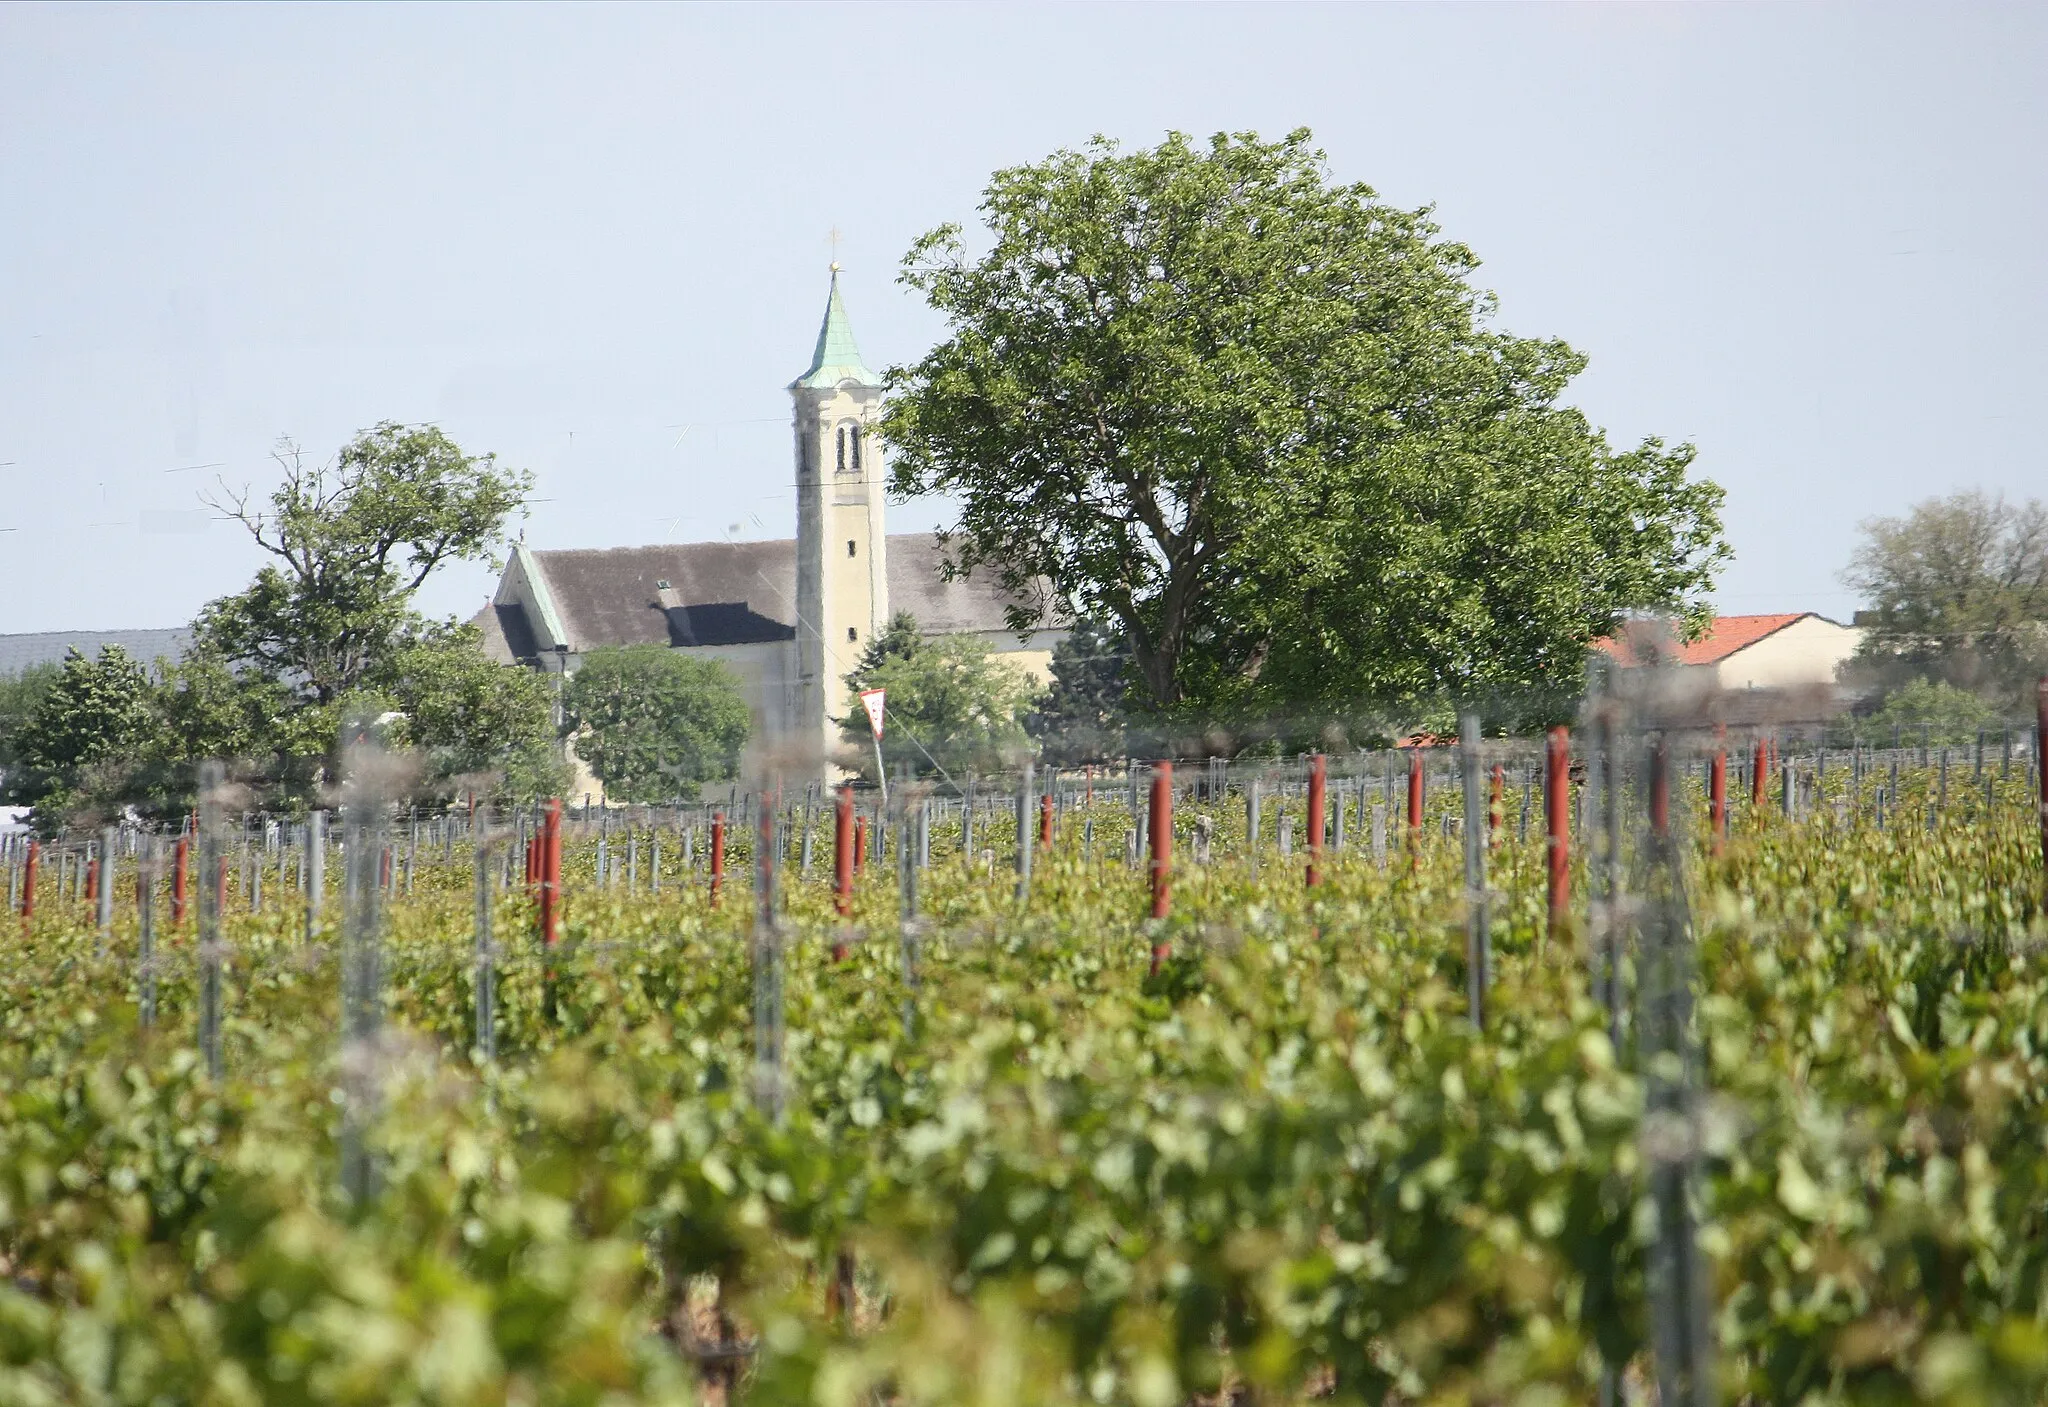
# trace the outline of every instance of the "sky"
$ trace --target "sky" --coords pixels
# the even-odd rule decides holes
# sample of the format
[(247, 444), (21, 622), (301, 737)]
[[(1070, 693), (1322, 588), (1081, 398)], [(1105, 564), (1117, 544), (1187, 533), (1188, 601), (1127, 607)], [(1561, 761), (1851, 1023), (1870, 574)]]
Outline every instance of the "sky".
[[(2048, 6), (1716, 4), (840, 4), (0, 6), (0, 632), (171, 626), (248, 581), (263, 559), (242, 531), (200, 507), (202, 489), (274, 487), (281, 436), (316, 462), (377, 421), (436, 422), (465, 447), (535, 471), (525, 538), (544, 549), (794, 535), (788, 382), (806, 367), (836, 253), (855, 330), (870, 365), (910, 362), (944, 333), (939, 319), (895, 279), (911, 241), (941, 222), (971, 223), (990, 173), (1104, 136), (1148, 146), (1169, 132), (1312, 130), (1336, 180), (1366, 182), (1476, 250), (1506, 331), (1564, 338), (1591, 358), (1568, 397), (1622, 445), (1652, 435), (1697, 446), (1696, 471), (1724, 485), (1732, 559), (1718, 585), (1722, 611), (1854, 610), (1839, 578), (1864, 520), (1961, 487), (2048, 494), (2048, 464), (2031, 425), (2048, 372)], [(467, 564), (444, 571), (421, 596), (434, 613), (475, 612), (495, 578)], [(922, 500), (890, 509), (894, 532), (942, 525), (951, 506)]]

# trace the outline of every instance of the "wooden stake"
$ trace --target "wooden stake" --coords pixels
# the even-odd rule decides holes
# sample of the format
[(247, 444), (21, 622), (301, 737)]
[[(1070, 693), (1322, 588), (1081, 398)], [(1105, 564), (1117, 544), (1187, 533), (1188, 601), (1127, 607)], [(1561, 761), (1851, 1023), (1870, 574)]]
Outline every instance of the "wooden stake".
[(1325, 756), (1319, 752), (1310, 758), (1307, 805), (1308, 857), (1305, 874), (1306, 886), (1311, 888), (1319, 886), (1321, 877), (1320, 870), (1324, 845), (1327, 773)]
[(1569, 730), (1562, 725), (1548, 729), (1546, 743), (1545, 805), (1548, 870), (1548, 922), (1551, 938), (1559, 938), (1566, 919), (1570, 895), (1570, 833)]

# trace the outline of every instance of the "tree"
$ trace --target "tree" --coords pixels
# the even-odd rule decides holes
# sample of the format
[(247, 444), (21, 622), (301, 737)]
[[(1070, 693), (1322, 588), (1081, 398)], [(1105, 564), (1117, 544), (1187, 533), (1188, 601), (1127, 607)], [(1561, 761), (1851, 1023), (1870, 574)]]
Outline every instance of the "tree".
[(10, 799), (18, 782), (21, 765), (20, 739), (41, 699), (58, 677), (61, 666), (47, 663), (29, 667), (16, 674), (0, 676), (0, 802)]
[(368, 688), (404, 716), (392, 740), (427, 754), (427, 782), (445, 787), (461, 781), (523, 801), (558, 792), (568, 785), (567, 768), (556, 755), (553, 696), (549, 678), (535, 671), (501, 666), (482, 653), (480, 631), (468, 624), (433, 629), (406, 640), (377, 665), (367, 679)]
[(106, 645), (90, 660), (73, 648), (40, 696), (15, 741), (20, 770), (9, 777), (10, 798), (35, 806), (38, 827), (52, 830), (75, 801), (74, 793), (100, 763), (125, 768), (156, 739), (156, 719), (152, 706), (153, 686), (145, 670), (118, 645)]
[(494, 455), (467, 455), (437, 427), (383, 423), (349, 441), (331, 467), (307, 468), (299, 448), (285, 441), (275, 456), (286, 476), (264, 507), (252, 507), (249, 491), (227, 491), (207, 502), (241, 523), (274, 562), (263, 567), (249, 589), (208, 604), (197, 622), (200, 639), (225, 658), (261, 671), (316, 703), (328, 704), (355, 688), (420, 625), (410, 606), (414, 591), (445, 561), (486, 560), (505, 542), (505, 522), (532, 486), (530, 473), (498, 467)]
[(1922, 501), (1902, 517), (1876, 517), (1861, 523), (1865, 539), (1841, 577), (1870, 601), (1866, 634), (1852, 671), (1885, 689), (1922, 676), (1982, 693), (2009, 708), (2048, 665), (2048, 506), (2036, 498), (2012, 505), (2001, 496), (1972, 490)]
[(1305, 130), (1276, 143), (1219, 134), (1204, 152), (1178, 133), (1153, 150), (1125, 152), (1107, 139), (993, 176), (982, 205), (991, 247), (970, 259), (957, 226), (941, 226), (914, 244), (901, 277), (947, 319), (950, 335), (915, 365), (893, 369), (884, 431), (894, 447), (893, 491), (958, 495), (962, 519), (947, 539), (952, 571), (988, 570), (1018, 599), (1009, 623), (1020, 630), (1060, 613), (1115, 622), (1129, 642), (1134, 674), (1152, 708), (1168, 714), (1439, 701), (1445, 697), (1574, 695), (1588, 644), (1633, 609), (1661, 609), (1700, 623), (1713, 568), (1724, 557), (1717, 486), (1686, 477), (1693, 450), (1650, 440), (1623, 454), (1559, 398), (1585, 359), (1561, 341), (1518, 339), (1491, 328), (1495, 302), (1468, 282), (1477, 257), (1442, 236), (1426, 210), (1396, 210), (1364, 185), (1333, 185)]
[(952, 774), (1010, 766), (1029, 746), (1020, 720), (1031, 693), (1024, 675), (997, 658), (986, 641), (967, 634), (924, 638), (909, 615), (900, 613), (891, 623), (889, 649), (871, 647), (844, 680), (849, 691), (848, 711), (840, 721), (847, 762), (873, 778), (872, 728), (857, 695), (865, 689), (885, 689), (886, 708), (882, 758), (892, 774), (902, 766), (921, 776), (937, 770)]
[(1856, 720), (1846, 731), (1851, 739), (1887, 745), (1896, 729), (1909, 747), (1924, 740), (1933, 746), (1973, 744), (1980, 730), (1990, 727), (1995, 721), (1994, 710), (1978, 695), (1943, 682), (1916, 678), (1891, 693), (1877, 710)]
[(649, 804), (694, 795), (699, 782), (735, 776), (751, 725), (751, 715), (738, 678), (721, 662), (698, 659), (661, 645), (635, 645), (591, 650), (563, 692), (564, 725), (577, 751), (614, 798)]
[(1130, 687), (1130, 653), (1121, 631), (1097, 621), (1081, 621), (1055, 646), (1050, 664), (1051, 682), (1024, 723), (1046, 760), (1061, 765), (1110, 760), (1125, 755), (1128, 732), (1125, 699)]

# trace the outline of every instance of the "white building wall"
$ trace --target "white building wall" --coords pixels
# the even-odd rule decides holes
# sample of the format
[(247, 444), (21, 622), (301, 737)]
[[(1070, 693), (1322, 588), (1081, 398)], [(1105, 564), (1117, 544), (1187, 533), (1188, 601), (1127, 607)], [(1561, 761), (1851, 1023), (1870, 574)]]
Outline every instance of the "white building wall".
[(1850, 658), (1860, 645), (1863, 630), (1809, 615), (1724, 658), (1716, 667), (1718, 684), (1725, 690), (1776, 689), (1831, 685), (1836, 682), (1838, 666)]

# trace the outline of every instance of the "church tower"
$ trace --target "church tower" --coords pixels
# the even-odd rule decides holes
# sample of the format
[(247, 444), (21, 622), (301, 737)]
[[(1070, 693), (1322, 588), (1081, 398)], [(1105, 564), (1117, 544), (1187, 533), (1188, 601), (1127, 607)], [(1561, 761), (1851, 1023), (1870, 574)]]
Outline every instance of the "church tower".
[(832, 717), (846, 709), (844, 678), (870, 639), (884, 630), (888, 617), (883, 459), (872, 428), (881, 406), (882, 380), (862, 362), (838, 288), (839, 265), (834, 263), (828, 302), (810, 366), (792, 385), (798, 512), (797, 542), (798, 738), (831, 750), (839, 739)]

